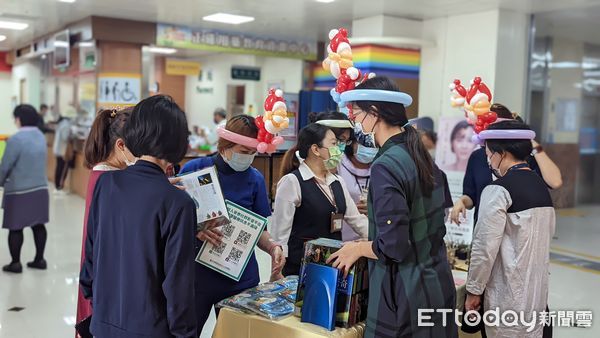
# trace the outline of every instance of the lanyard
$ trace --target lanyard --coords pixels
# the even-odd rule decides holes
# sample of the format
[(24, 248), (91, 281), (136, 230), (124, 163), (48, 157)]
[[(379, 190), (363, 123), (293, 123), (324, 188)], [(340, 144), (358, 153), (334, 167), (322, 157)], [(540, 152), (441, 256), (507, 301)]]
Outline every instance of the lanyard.
[(313, 178), (313, 181), (325, 196), (330, 203), (334, 208), (335, 210), (335, 214), (339, 213), (338, 212), (338, 209), (335, 200), (335, 196), (330, 186), (329, 187), (331, 194), (333, 197), (333, 199), (327, 194), (316, 179), (317, 178)]
[(514, 165), (507, 170), (507, 173), (513, 170), (518, 170), (526, 168), (530, 170), (529, 164), (527, 163), (521, 163)]
[[(362, 190), (366, 189), (370, 186), (369, 185), (370, 176), (362, 176), (356, 175), (351, 171), (342, 163), (342, 165), (354, 178), (358, 187)], [(359, 179), (365, 179), (366, 181), (364, 185), (361, 185), (359, 181)]]

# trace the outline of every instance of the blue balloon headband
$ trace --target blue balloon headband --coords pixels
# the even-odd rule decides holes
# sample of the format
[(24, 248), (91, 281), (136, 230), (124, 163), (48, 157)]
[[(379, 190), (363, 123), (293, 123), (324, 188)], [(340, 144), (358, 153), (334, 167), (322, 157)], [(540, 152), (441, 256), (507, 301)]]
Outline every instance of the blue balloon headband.
[(349, 102), (364, 101), (373, 101), (390, 102), (399, 103), (407, 107), (411, 105), (413, 101), (412, 97), (406, 93), (395, 91), (372, 89), (354, 89), (341, 93), (340, 98), (341, 102), (345, 105)]
[(484, 144), (486, 140), (493, 140), (491, 139), (502, 140), (510, 139), (519, 140), (531, 140), (535, 138), (536, 134), (533, 130), (513, 129), (507, 129), (503, 130), (499, 129), (495, 129), (493, 130), (485, 130), (477, 134), (472, 137), (472, 142), (480, 145)]

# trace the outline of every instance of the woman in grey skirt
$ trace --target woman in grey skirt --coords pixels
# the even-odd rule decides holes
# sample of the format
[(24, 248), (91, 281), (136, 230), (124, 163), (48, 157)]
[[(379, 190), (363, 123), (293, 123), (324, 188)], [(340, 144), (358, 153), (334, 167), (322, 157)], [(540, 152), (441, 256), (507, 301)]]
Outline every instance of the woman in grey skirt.
[(37, 127), (39, 117), (35, 109), (30, 105), (20, 105), (15, 108), (13, 115), (19, 131), (9, 138), (6, 145), (5, 152), (0, 163), (0, 187), (5, 188), (1, 206), (4, 210), (2, 227), (9, 230), (8, 243), (12, 259), (11, 263), (3, 267), (3, 272), (22, 273), (22, 266), (20, 260), (20, 255), (23, 242), (23, 228), (32, 227), (36, 251), (36, 255), (33, 261), (28, 263), (28, 267), (38, 269), (46, 269), (47, 264), (44, 258), (44, 252), (47, 236), (45, 225), (49, 219), (49, 202), (46, 173), (47, 146), (45, 138)]

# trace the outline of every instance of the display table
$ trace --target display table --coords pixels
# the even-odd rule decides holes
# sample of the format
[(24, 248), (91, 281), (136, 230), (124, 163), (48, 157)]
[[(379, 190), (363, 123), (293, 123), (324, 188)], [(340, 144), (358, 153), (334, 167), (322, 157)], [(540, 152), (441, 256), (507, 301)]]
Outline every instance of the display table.
[[(295, 338), (336, 337), (358, 338), (362, 338), (364, 334), (364, 323), (359, 324), (349, 329), (338, 328), (334, 331), (329, 331), (321, 327), (307, 323), (302, 323), (298, 317), (294, 316), (290, 316), (278, 321), (274, 321), (255, 315), (248, 314), (227, 308), (222, 308), (219, 315), (212, 337), (217, 338), (261, 338), (272, 337)], [(453, 270), (453, 274), (457, 291), (457, 307), (461, 309), (464, 302), (464, 284), (467, 276), (467, 272)], [(466, 334), (459, 329), (459, 337), (464, 338), (470, 337), (475, 338), (481, 337), (481, 334)]]
[(223, 308), (220, 312), (212, 337), (215, 338), (265, 338), (269, 337), (298, 338), (334, 337), (355, 338), (362, 338), (364, 334), (364, 324), (358, 324), (352, 328), (348, 329), (338, 328), (334, 331), (329, 331), (321, 327), (307, 323), (301, 323), (299, 318), (295, 316), (290, 316), (278, 321), (274, 321), (255, 315), (247, 314), (227, 308)]

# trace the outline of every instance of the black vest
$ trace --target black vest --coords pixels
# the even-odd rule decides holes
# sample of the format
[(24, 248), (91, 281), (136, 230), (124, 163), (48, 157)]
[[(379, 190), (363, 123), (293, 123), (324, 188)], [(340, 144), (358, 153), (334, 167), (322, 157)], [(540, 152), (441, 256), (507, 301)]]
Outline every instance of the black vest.
[[(301, 191), (301, 202), (300, 206), (296, 208), (290, 237), (288, 243), (288, 254), (287, 263), (299, 270), (304, 253), (304, 242), (322, 237), (341, 240), (341, 232), (331, 233), (331, 215), (335, 212), (335, 208), (317, 185), (316, 181), (312, 179), (305, 181), (299, 171), (295, 170), (293, 173), (298, 179)], [(329, 186), (332, 190), (337, 208), (339, 214), (345, 214), (347, 208), (344, 193), (340, 181), (335, 181)]]

